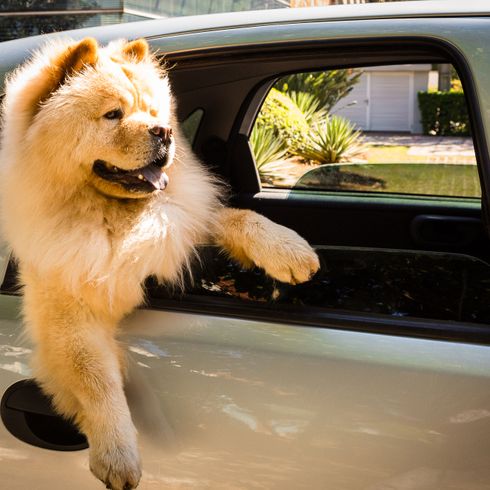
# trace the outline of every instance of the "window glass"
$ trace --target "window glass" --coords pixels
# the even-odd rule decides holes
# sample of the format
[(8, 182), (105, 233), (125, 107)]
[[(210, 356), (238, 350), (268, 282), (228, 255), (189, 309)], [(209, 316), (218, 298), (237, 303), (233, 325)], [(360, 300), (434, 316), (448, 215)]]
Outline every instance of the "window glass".
[(306, 315), (310, 319), (327, 311), (337, 311), (374, 314), (392, 317), (420, 318), (435, 320), (486, 324), (490, 323), (490, 306), (488, 301), (481, 299), (488, 296), (490, 266), (479, 259), (465, 255), (450, 253), (346, 247), (322, 246), (316, 248), (322, 267), (310, 281), (294, 286), (273, 280), (260, 269), (244, 269), (228, 259), (219, 249), (211, 247), (200, 251), (201, 260), (192, 271), (193, 279), (186, 289), (186, 295), (151, 284), (147, 287), (152, 298), (175, 299), (181, 302), (203, 301), (207, 298), (226, 300), (226, 303), (214, 303), (214, 312), (218, 311), (218, 305), (233, 302), (259, 308), (269, 312), (287, 312)]
[(276, 81), (264, 101), (250, 135), (250, 142), (263, 187), (272, 187), (317, 190), (378, 192), (439, 196), (480, 197), (481, 193), (466, 103), (460, 80), (451, 65), (405, 64), (291, 74)]
[(181, 124), (181, 128), (184, 135), (188, 141), (191, 145), (193, 144), (202, 119), (205, 111), (201, 108), (197, 108), (191, 113), (186, 118)]

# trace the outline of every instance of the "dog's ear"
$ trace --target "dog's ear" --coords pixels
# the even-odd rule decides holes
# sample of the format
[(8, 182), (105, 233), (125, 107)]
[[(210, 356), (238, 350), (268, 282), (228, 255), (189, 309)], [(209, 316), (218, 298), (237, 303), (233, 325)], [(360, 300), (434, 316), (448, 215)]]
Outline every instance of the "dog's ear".
[(68, 77), (82, 71), (88, 66), (93, 66), (97, 62), (98, 54), (98, 48), (97, 41), (92, 38), (86, 38), (76, 43), (68, 46), (54, 57), (31, 82), (25, 88), (24, 92), (25, 96), (23, 102), (26, 111), (33, 117), (39, 110), (41, 104), (47, 100), (53, 92), (57, 90), (64, 82)]
[(79, 42), (66, 48), (54, 61), (51, 67), (53, 78), (53, 83), (59, 87), (67, 77), (81, 71), (86, 67), (95, 65), (98, 57), (98, 45), (96, 40), (92, 38), (85, 38)]
[(122, 53), (123, 57), (132, 61), (143, 61), (148, 58), (149, 54), (149, 45), (145, 39), (139, 39), (132, 41), (125, 44), (122, 49)]

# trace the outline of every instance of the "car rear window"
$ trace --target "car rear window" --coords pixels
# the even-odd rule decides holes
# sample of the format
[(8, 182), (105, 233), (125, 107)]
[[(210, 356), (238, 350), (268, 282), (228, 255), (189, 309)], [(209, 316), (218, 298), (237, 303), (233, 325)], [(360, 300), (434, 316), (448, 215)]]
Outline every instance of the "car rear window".
[(249, 139), (262, 188), (289, 188), (305, 190), (351, 191), (473, 198), (479, 198), (481, 193), (477, 164), (464, 92), (456, 70), (449, 64), (414, 63), (409, 64), (369, 66), (296, 73), (278, 78), (266, 96), (255, 121)]

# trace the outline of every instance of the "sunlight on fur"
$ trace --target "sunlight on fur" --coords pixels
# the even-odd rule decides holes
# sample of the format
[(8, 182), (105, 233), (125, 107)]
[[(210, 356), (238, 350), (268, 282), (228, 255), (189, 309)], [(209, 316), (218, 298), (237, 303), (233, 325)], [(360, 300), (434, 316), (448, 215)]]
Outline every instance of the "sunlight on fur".
[(293, 283), (307, 281), (319, 268), (318, 258), (307, 242), (294, 232), (250, 211), (227, 208), (221, 199), (224, 187), (197, 161), (178, 128), (168, 78), (144, 40), (114, 42), (101, 49), (93, 38), (59, 41), (47, 45), (8, 77), (2, 111), (1, 162), (2, 229), (19, 264), (20, 280), (24, 287), (24, 315), (26, 327), (37, 347), (33, 361), (36, 377), (60, 413), (75, 421), (90, 443), (90, 470), (112, 490), (134, 489), (142, 476), (136, 434), (123, 389), (124, 354), (114, 338), (121, 319), (144, 301), (143, 281), (152, 274), (161, 282), (180, 285), (199, 244), (212, 241), (245, 266), (256, 265), (278, 280)]

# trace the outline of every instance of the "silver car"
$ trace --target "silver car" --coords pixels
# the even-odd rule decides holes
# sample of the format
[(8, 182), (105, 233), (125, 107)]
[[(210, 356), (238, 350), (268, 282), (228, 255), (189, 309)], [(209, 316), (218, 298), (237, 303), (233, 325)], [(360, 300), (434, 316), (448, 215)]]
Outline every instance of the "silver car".
[[(146, 38), (168, 65), (181, 120), (198, 156), (230, 184), (233, 205), (253, 209), (297, 231), (316, 246), (323, 263), (320, 273), (305, 285), (291, 286), (272, 281), (259, 270), (245, 271), (208, 248), (185, 294), (168, 291), (149, 280), (147, 303), (124, 321), (122, 340), (127, 346), (130, 365), (127, 395), (139, 436), (144, 470), (140, 489), (173, 489), (481, 490), (490, 488), (490, 241), (488, 236), (490, 201), (490, 5), (486, 0), (456, 1), (451, 0), (305, 9), (290, 9), (149, 21), (69, 32), (71, 38), (96, 37), (101, 44), (117, 38)], [(74, 490), (102, 488), (89, 472), (85, 439), (68, 423), (56, 415), (29, 375), (30, 344), (22, 335), (21, 292), (16, 286), (15, 261), (4, 248), (0, 257), (0, 390), (2, 395), (0, 434), (0, 487), (10, 490), (69, 488)], [(302, 166), (301, 162), (259, 168), (250, 138), (265, 98), (292, 73), (330, 73), (347, 69), (365, 76), (351, 89), (349, 103), (337, 109), (347, 117), (366, 116), (365, 136), (382, 138), (373, 159), (391, 145), (405, 161), (363, 161), (335, 167)], [(451, 66), (464, 91), (470, 137), (454, 137), (448, 146), (440, 133), (417, 141), (417, 91), (431, 89), (430, 80), (439, 65)], [(4, 75), (48, 39), (57, 34), (0, 43), (0, 72)], [(411, 143), (385, 143), (394, 134), (386, 132), (405, 116), (410, 123), (395, 136)], [(440, 145), (445, 146), (444, 163), (435, 160)], [(397, 188), (390, 168), (404, 176)], [(469, 156), (460, 151), (462, 144), (470, 144)], [(338, 180), (323, 175), (334, 170)], [(376, 117), (381, 107), (385, 123)], [(422, 188), (411, 183), (416, 176)]]

